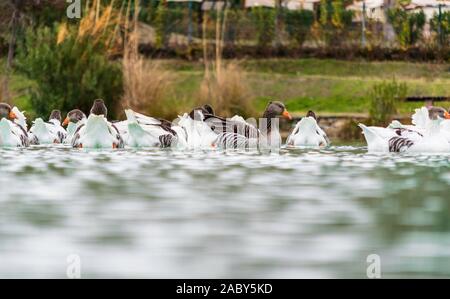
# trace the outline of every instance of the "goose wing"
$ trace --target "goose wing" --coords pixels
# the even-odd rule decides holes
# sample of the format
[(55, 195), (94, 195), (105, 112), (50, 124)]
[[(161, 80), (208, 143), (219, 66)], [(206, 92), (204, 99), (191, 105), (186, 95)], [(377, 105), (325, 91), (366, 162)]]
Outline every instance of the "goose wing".
[(231, 119), (226, 119), (218, 116), (210, 115), (205, 115), (205, 123), (217, 134), (228, 133), (232, 133), (236, 134), (241, 135), (247, 138), (257, 138), (259, 135), (259, 130), (253, 125), (245, 121), (240, 117), (236, 117), (236, 116)]
[[(363, 124), (357, 125), (362, 129), (364, 136), (366, 140), (369, 152), (389, 152), (389, 139), (393, 137), (397, 137), (394, 132), (390, 131), (379, 130), (375, 127), (368, 127)], [(383, 135), (389, 132), (390, 132), (390, 135)]]
[(17, 107), (13, 107), (11, 111), (16, 115), (17, 119), (14, 120), (14, 124), (15, 123), (21, 126), (25, 131), (28, 129), (26, 120), (28, 119), (25, 116), (25, 112), (20, 111)]
[(0, 147), (25, 147), (29, 145), (28, 141), (28, 137), (26, 131), (24, 130), (18, 125), (4, 118), (0, 122)]
[(58, 120), (54, 119), (50, 120), (49, 121), (46, 125), (49, 131), (55, 136), (56, 136), (58, 142), (56, 143), (63, 143), (64, 141), (67, 137), (67, 131), (62, 127), (60, 122)]
[[(152, 117), (150, 117), (137, 113), (130, 109), (125, 111), (127, 118), (127, 125), (126, 129), (128, 136), (127, 136), (129, 144), (133, 146), (144, 147), (158, 146), (163, 147), (168, 147), (175, 143), (177, 139), (177, 132), (172, 127), (172, 123), (164, 120), (160, 120)], [(122, 124), (119, 125), (123, 128)]]

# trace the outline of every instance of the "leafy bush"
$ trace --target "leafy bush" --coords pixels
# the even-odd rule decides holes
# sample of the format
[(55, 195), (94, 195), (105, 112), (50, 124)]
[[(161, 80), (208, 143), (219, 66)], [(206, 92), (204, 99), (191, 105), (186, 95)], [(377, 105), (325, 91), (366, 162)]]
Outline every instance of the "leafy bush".
[(415, 44), (416, 44), (422, 35), (423, 30), (426, 20), (424, 12), (422, 11), (415, 13), (409, 13), (404, 10), (400, 8), (395, 8), (388, 10), (388, 18), (393, 27), (395, 32), (397, 36), (397, 40), (402, 47), (406, 48)]
[(370, 98), (371, 98), (369, 114), (371, 120), (374, 125), (386, 125), (390, 121), (392, 116), (397, 112), (397, 107), (400, 102), (403, 101), (406, 96), (407, 92), (407, 87), (405, 83), (398, 83), (394, 78), (392, 82), (384, 82), (377, 84), (375, 84), (370, 94)]
[(288, 32), (290, 38), (294, 40), (301, 46), (304, 42), (309, 32), (314, 21), (314, 13), (309, 10), (305, 10), (289, 10), (285, 12), (286, 31)]
[(155, 18), (154, 25), (155, 27), (156, 39), (155, 43), (157, 48), (162, 48), (166, 46), (168, 33), (167, 30), (167, 9), (162, 1), (161, 1), (157, 8)]
[(267, 8), (261, 7), (257, 7), (252, 9), (252, 17), (254, 22), (256, 26), (257, 40), (258, 46), (260, 49), (264, 49), (269, 46), (270, 46), (275, 37), (275, 23), (276, 14), (274, 9)]
[(441, 12), (440, 21), (439, 23), (439, 15), (436, 13), (430, 21), (431, 30), (435, 32), (438, 42), (442, 45), (449, 46), (450, 44), (450, 11), (445, 11), (447, 12)]
[(347, 4), (345, 0), (321, 0), (319, 12), (320, 12), (319, 19), (319, 23), (321, 28), (321, 32), (322, 38), (326, 45), (338, 45), (345, 39), (343, 35), (347, 32), (350, 27), (352, 23), (353, 11), (345, 9), (345, 4)]
[(64, 29), (58, 30), (54, 27), (42, 27), (35, 30), (28, 30), (25, 36), (25, 42), (19, 48), (18, 62), (17, 64), (18, 70), (36, 82), (36, 86), (32, 91), (31, 102), (38, 115), (48, 115), (52, 109), (59, 109), (66, 112), (76, 108), (88, 112), (94, 99), (101, 98), (105, 100), (113, 116), (122, 93), (122, 73), (119, 65), (109, 60), (103, 43), (98, 43), (89, 36), (80, 37), (74, 28), (66, 28), (66, 36), (61, 41)]
[[(186, 35), (189, 22), (189, 13), (188, 8), (180, 5), (173, 6), (168, 4), (161, 1), (158, 6), (154, 9), (155, 11), (153, 18), (150, 22), (155, 28), (156, 36), (156, 48), (162, 48), (166, 47), (168, 42), (169, 42), (171, 33), (177, 33), (181, 34)], [(193, 8), (191, 12), (192, 14), (192, 26), (193, 32), (195, 28), (194, 21), (198, 18), (197, 13)], [(184, 4), (182, 3), (175, 3), (178, 4)]]

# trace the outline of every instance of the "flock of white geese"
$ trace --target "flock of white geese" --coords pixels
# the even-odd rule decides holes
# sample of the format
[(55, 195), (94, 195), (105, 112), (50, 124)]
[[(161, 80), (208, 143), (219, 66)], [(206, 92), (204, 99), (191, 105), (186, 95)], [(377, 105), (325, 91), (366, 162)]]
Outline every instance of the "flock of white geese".
[[(195, 108), (190, 112), (180, 116), (173, 122), (144, 115), (131, 110), (125, 110), (127, 120), (118, 122), (108, 122), (108, 110), (103, 100), (95, 100), (88, 116), (78, 109), (70, 111), (64, 121), (60, 111), (56, 110), (52, 112), (47, 123), (41, 118), (36, 119), (29, 130), (25, 115), (22, 111), (5, 103), (0, 103), (0, 147), (26, 147), (33, 145), (65, 144), (77, 148), (155, 148), (198, 149), (279, 148), (282, 144), (277, 118), (293, 119), (282, 102), (269, 101), (258, 125), (237, 115), (229, 119), (216, 115), (213, 108), (208, 105)], [(395, 120), (386, 128), (360, 125), (367, 142), (369, 152), (422, 152), (441, 153), (450, 152), (450, 115), (445, 109), (438, 107), (423, 107), (416, 110), (412, 117), (412, 125), (404, 125)], [(330, 144), (329, 140), (321, 127), (317, 123), (316, 115), (311, 111), (294, 126), (286, 141), (286, 147), (324, 147)]]

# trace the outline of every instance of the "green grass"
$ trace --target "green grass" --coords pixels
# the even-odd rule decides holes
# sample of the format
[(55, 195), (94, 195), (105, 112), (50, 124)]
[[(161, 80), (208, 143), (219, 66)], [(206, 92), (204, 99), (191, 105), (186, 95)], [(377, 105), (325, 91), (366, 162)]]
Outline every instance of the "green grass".
[[(20, 108), (22, 111), (26, 111), (28, 118), (33, 119), (35, 118), (35, 113), (33, 108), (30, 102), (30, 90), (33, 86), (33, 82), (29, 80), (25, 77), (15, 73), (11, 74), (9, 86), (9, 91), (11, 95), (13, 104)], [(2, 81), (5, 70), (5, 59), (0, 59), (0, 77)]]
[[(309, 110), (313, 110), (320, 114), (334, 114), (367, 113), (370, 100), (369, 93), (373, 85), (384, 80), (391, 80), (395, 77), (397, 81), (407, 83), (409, 96), (450, 96), (450, 64), (440, 63), (379, 62), (326, 60), (312, 59), (276, 59), (254, 60), (240, 60), (240, 64), (248, 74), (249, 83), (255, 98), (255, 105), (261, 112), (269, 99), (276, 99), (284, 101), (291, 112), (301, 115)], [(174, 106), (175, 110), (179, 112), (195, 104), (203, 74), (203, 67), (201, 63), (177, 60), (165, 60), (161, 62), (166, 68), (174, 71), (176, 79), (175, 86), (168, 104)], [(29, 101), (30, 97), (28, 89), (32, 86), (32, 82), (14, 73), (11, 83), (15, 104), (22, 109), (33, 113)], [(408, 114), (424, 103), (402, 103), (398, 108), (399, 113)], [(450, 103), (437, 103), (446, 108), (450, 108)]]
[[(261, 111), (269, 99), (278, 99), (285, 102), (289, 110), (298, 115), (310, 110), (326, 114), (368, 113), (370, 99), (369, 93), (373, 85), (384, 80), (389, 81), (395, 77), (397, 81), (406, 82), (409, 96), (450, 96), (450, 64), (424, 63), (347, 61), (308, 59), (267, 59), (265, 60), (245, 60), (240, 62), (241, 66), (248, 72), (249, 82), (254, 93), (256, 107)], [(179, 93), (185, 97), (195, 97), (195, 90), (198, 86), (202, 75), (202, 65), (197, 62), (166, 60), (164, 66), (178, 73), (181, 80), (188, 83), (179, 85)], [(399, 113), (409, 114), (416, 108), (420, 107), (424, 103), (403, 103), (398, 107)], [(438, 103), (446, 108), (450, 108), (450, 103)]]

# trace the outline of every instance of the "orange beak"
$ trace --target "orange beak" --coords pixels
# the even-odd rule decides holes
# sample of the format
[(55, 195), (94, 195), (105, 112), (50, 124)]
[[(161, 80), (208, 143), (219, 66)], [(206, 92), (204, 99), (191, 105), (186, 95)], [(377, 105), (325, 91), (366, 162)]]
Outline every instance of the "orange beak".
[(283, 117), (289, 120), (292, 120), (292, 116), (290, 114), (287, 110), (284, 110), (284, 112), (282, 114)]
[(450, 119), (450, 113), (446, 111), (444, 114), (444, 118), (446, 119)]
[(13, 120), (16, 119), (18, 119), (15, 113), (11, 111), (9, 114), (9, 118)]
[(62, 125), (65, 126), (67, 126), (68, 125), (70, 121), (68, 117), (66, 117)]

